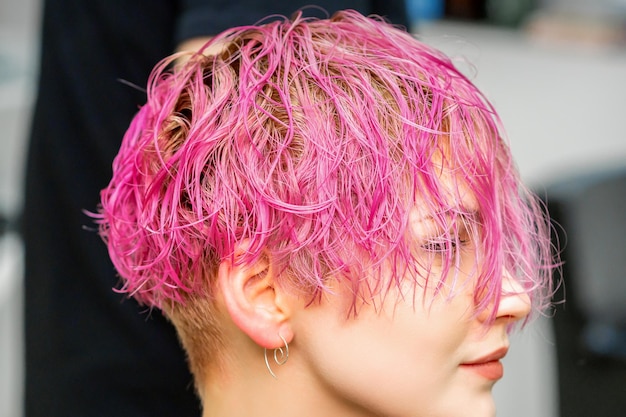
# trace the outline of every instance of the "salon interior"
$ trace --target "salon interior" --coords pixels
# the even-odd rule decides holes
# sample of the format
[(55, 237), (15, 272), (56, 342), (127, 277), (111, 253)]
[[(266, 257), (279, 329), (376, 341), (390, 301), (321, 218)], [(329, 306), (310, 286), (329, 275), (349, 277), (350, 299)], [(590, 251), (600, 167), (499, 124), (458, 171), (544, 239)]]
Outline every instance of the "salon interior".
[[(483, 90), (499, 111), (523, 180), (545, 200), (555, 222), (556, 237), (561, 242), (563, 265), (559, 274), (565, 283), (556, 294), (554, 310), (533, 322), (513, 337), (512, 349), (505, 359), (506, 377), (493, 389), (499, 417), (618, 417), (626, 410), (626, 137), (624, 126), (626, 106), (626, 0), (406, 0), (416, 36), (448, 53), (459, 67)], [(23, 369), (22, 314), (23, 250), (16, 224), (20, 212), (25, 153), (36, 82), (41, 0), (0, 0), (0, 187), (0, 417), (21, 417)]]

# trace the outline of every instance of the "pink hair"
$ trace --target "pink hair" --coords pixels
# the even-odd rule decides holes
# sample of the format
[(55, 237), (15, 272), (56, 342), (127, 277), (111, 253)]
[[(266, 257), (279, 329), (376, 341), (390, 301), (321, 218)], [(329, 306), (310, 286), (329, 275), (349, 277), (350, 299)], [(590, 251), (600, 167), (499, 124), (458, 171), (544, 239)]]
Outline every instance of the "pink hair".
[[(186, 295), (206, 290), (210, 272), (245, 242), (247, 262), (266, 254), (285, 269), (280, 278), (314, 295), (322, 293), (330, 275), (352, 280), (356, 298), (363, 284), (363, 267), (374, 277), (385, 265), (393, 264), (393, 283), (400, 284), (416, 263), (415, 241), (407, 237), (409, 208), (420, 203), (442, 229), (444, 273), (454, 268), (459, 223), (463, 223), (479, 242), (480, 266), (475, 297), (480, 310), (500, 301), (503, 271), (508, 271), (522, 284), (539, 310), (549, 303), (551, 274), (550, 240), (546, 217), (536, 199), (522, 185), (501, 132), (500, 120), (489, 102), (447, 57), (380, 19), (364, 17), (353, 11), (343, 11), (324, 21), (297, 17), (228, 30), (212, 40), (228, 44), (224, 53), (210, 57), (194, 55), (187, 63), (171, 70), (172, 57), (155, 67), (148, 88), (148, 99), (129, 127), (115, 162), (111, 183), (101, 193), (100, 231), (124, 283), (122, 289), (148, 305), (160, 307), (164, 301), (184, 302)], [(452, 170), (459, 196), (466, 187), (477, 200), (478, 213), (470, 213), (446, 192), (441, 179), (442, 162)], [(364, 253), (369, 262), (359, 264)]]

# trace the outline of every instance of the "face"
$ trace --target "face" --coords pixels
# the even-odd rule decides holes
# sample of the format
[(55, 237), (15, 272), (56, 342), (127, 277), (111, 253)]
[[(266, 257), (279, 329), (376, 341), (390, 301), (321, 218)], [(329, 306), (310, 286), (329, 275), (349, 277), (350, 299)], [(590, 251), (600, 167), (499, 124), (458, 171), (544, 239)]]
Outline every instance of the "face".
[[(473, 278), (477, 269), (475, 245), (468, 237), (459, 236), (458, 259), (454, 289), (451, 279), (439, 292), (434, 290), (436, 278), (426, 288), (414, 287), (415, 280), (406, 279), (407, 288), (374, 296), (370, 302), (361, 306), (356, 317), (346, 318), (346, 312), (352, 299), (347, 288), (338, 283), (334, 292), (320, 303), (300, 310), (294, 317), (293, 357), (300, 356), (300, 364), (311, 379), (310, 384), (328, 409), (325, 415), (403, 417), (485, 417), (495, 415), (492, 387), (502, 375), (501, 357), (505, 355), (509, 345), (506, 328), (512, 321), (521, 319), (529, 313), (530, 301), (526, 295), (510, 295), (521, 290), (511, 278), (503, 277), (503, 293), (495, 322), (486, 324), (491, 311), (475, 312)], [(436, 260), (431, 274), (437, 274), (437, 238), (443, 233), (436, 228), (433, 221), (420, 215), (417, 209), (411, 215), (411, 231), (419, 256)], [(457, 233), (465, 234), (462, 227)]]

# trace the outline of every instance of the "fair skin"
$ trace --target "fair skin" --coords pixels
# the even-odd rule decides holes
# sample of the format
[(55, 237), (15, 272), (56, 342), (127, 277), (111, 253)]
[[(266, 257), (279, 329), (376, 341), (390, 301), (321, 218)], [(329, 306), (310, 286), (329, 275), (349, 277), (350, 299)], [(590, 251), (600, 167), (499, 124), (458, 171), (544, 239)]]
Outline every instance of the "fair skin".
[[(210, 37), (202, 37), (192, 38), (187, 40), (180, 43), (176, 49), (176, 52), (196, 52), (203, 48), (207, 42), (208, 42), (213, 38), (209, 36)], [(220, 54), (224, 49), (225, 45), (222, 43), (215, 43), (210, 45), (203, 49), (202, 53), (206, 56), (210, 56)], [(184, 60), (179, 62), (184, 62)]]
[[(511, 278), (504, 275), (501, 300), (493, 323), (486, 323), (490, 310), (475, 314), (472, 279), (476, 270), (476, 247), (469, 241), (460, 250), (455, 289), (452, 294), (452, 281), (436, 296), (431, 286), (415, 290), (409, 278), (406, 287), (372, 295), (369, 303), (360, 305), (357, 317), (346, 317), (352, 298), (347, 286), (337, 281), (319, 303), (308, 305), (309, 299), (295, 296), (274, 284), (271, 262), (263, 258), (250, 268), (224, 262), (220, 267), (218, 304), (224, 313), (224, 331), (232, 351), (227, 360), (220, 364), (219, 377), (203, 384), (204, 417), (284, 416), (401, 417), (486, 417), (496, 415), (491, 389), (500, 376), (501, 366), (498, 360), (508, 349), (507, 325), (528, 316), (531, 302)], [(425, 257), (432, 256), (433, 246), (428, 244), (441, 233), (433, 229), (433, 222), (416, 209), (411, 213), (410, 232), (416, 243), (416, 251)], [(283, 346), (279, 333), (289, 344), (290, 352), (288, 362), (281, 366), (272, 363), (272, 349)], [(261, 347), (267, 348), (271, 366), (278, 378), (273, 378), (266, 368)], [(464, 206), (472, 206), (472, 201), (463, 201)]]
[[(208, 42), (212, 37), (202, 37), (192, 38), (184, 41), (179, 44), (175, 52), (196, 52)], [(212, 48), (208, 48), (203, 54), (208, 55), (219, 53), (222, 49), (214, 45)]]

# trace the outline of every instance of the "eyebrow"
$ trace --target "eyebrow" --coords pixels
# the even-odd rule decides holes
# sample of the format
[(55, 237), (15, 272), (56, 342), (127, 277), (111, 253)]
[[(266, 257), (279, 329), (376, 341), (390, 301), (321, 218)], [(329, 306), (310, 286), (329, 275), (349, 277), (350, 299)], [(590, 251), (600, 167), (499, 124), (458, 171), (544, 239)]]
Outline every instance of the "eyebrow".
[(415, 220), (419, 222), (426, 221), (434, 221), (439, 218), (443, 218), (460, 217), (465, 220), (472, 221), (478, 220), (482, 217), (480, 209), (474, 208), (469, 209), (462, 206), (458, 206), (433, 214), (428, 214)]

